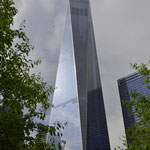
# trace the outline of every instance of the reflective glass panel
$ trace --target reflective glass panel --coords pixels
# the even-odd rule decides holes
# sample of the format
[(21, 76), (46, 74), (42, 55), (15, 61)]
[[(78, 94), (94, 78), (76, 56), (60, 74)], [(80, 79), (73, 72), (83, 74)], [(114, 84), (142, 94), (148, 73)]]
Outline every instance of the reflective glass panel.
[(77, 91), (76, 74), (76, 72), (74, 56), (73, 42), (72, 35), (71, 22), (70, 13), (70, 9), (68, 8), (67, 16), (64, 35), (62, 46), (60, 54), (59, 62), (56, 80), (56, 84), (55, 85), (56, 89), (54, 93), (54, 96), (53, 101), (54, 107), (52, 110), (50, 118), (50, 125), (51, 125), (56, 121), (62, 122), (67, 122), (67, 126), (65, 128), (63, 132), (63, 139), (66, 140), (65, 150), (82, 150), (81, 126), (80, 123), (79, 107)]

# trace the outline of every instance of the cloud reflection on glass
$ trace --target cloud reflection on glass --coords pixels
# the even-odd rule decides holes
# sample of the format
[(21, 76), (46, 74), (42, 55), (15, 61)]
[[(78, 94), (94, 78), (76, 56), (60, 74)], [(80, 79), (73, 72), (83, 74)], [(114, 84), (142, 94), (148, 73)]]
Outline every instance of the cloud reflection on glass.
[(77, 87), (75, 71), (74, 51), (73, 49), (72, 32), (71, 25), (70, 10), (68, 9), (66, 21), (65, 30), (62, 46), (60, 54), (59, 64), (57, 74), (56, 83), (55, 85), (56, 89), (53, 100), (54, 107), (51, 114), (50, 121), (50, 125), (51, 125), (56, 121), (60, 121), (61, 123), (66, 122), (68, 123), (63, 132), (63, 139), (66, 140), (65, 150), (81, 150), (82, 148), (81, 127), (80, 123), (79, 108), (77, 91)]

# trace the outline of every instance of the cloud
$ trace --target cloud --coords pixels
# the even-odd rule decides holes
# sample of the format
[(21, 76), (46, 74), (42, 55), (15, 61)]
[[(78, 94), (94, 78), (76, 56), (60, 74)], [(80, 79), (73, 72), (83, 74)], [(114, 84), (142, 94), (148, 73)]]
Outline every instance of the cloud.
[(29, 0), (23, 1), (15, 0), (17, 8), (19, 9), (19, 13), (15, 19), (16, 25), (15, 23), (16, 26), (20, 24), (20, 23), (24, 18), (26, 21), (26, 27), (25, 31), (27, 35), (30, 39), (32, 44), (34, 45), (35, 49), (31, 54), (31, 58), (34, 59), (40, 59), (42, 60), (42, 64), (40, 66), (36, 67), (34, 71), (37, 72), (41, 72), (43, 76), (48, 82), (54, 86), (58, 62), (60, 49), (61, 45), (61, 41), (63, 36), (64, 25), (66, 17), (66, 9), (67, 5), (66, 1), (62, 0), (63, 1), (54, 0), (56, 1), (50, 0)]

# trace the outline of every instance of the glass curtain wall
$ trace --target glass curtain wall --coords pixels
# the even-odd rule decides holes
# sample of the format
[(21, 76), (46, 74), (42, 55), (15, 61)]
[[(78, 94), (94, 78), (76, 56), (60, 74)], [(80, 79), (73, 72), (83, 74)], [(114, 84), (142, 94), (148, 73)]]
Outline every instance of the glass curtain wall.
[(70, 6), (68, 9), (65, 28), (64, 36), (61, 50), (57, 74), (55, 87), (56, 87), (53, 100), (54, 107), (52, 110), (50, 118), (50, 124), (51, 126), (54, 122), (58, 121), (62, 123), (67, 122), (67, 126), (65, 128), (63, 132), (63, 139), (67, 142), (65, 146), (65, 150), (82, 150), (81, 126), (80, 122), (79, 107), (77, 89), (76, 75), (75, 68), (74, 52), (72, 34), (71, 24), (70, 11)]

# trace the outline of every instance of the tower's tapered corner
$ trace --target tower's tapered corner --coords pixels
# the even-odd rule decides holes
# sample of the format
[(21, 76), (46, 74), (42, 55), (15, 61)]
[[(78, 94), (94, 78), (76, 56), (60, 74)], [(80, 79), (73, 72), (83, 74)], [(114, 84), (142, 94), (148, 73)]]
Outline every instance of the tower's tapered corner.
[(56, 86), (57, 90), (55, 92), (53, 101), (54, 105), (54, 108), (51, 115), (51, 122), (58, 121), (62, 122), (67, 121), (68, 123), (67, 127), (64, 130), (64, 139), (67, 143), (64, 149), (75, 150), (91, 150), (95, 149), (102, 150), (110, 150), (110, 147), (108, 133), (106, 118), (104, 104), (99, 70), (93, 28), (91, 14), (88, 0), (69, 0), (69, 7), (66, 22), (64, 36), (61, 49), (58, 69), (56, 81)]

